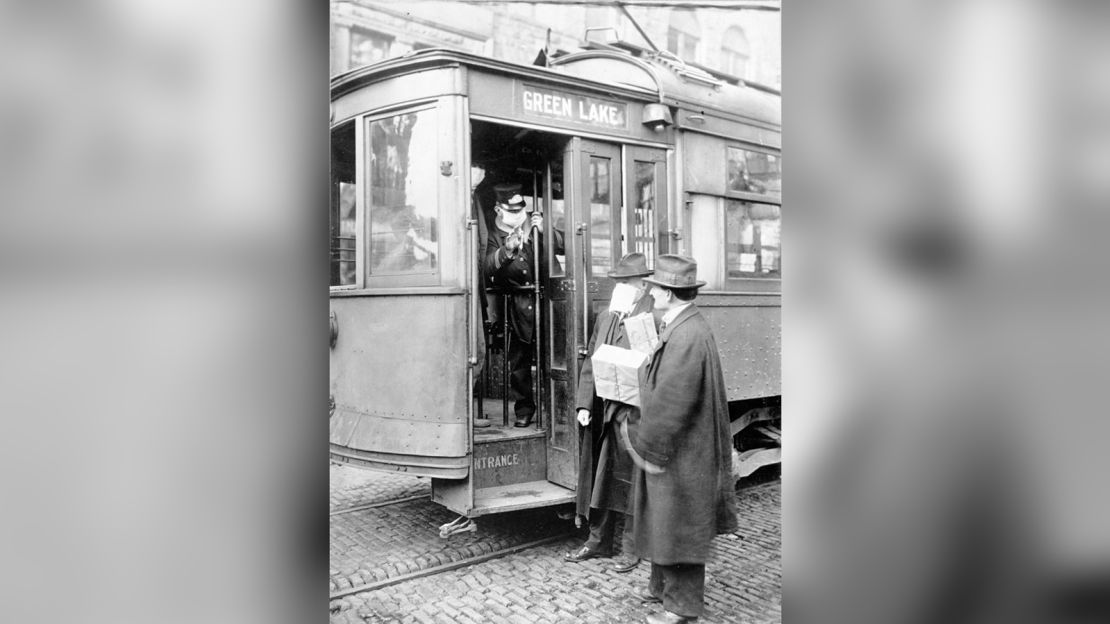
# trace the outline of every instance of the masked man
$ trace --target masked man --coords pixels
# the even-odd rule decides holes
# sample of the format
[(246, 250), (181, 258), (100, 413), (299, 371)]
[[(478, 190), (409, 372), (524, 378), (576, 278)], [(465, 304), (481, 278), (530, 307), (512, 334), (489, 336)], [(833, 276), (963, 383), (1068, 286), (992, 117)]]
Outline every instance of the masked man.
[[(533, 289), (539, 276), (535, 275), (535, 259), (538, 252), (542, 268), (547, 265), (543, 258), (543, 215), (526, 210), (526, 201), (518, 194), (514, 194), (496, 205), (495, 227), (490, 230), (484, 267), (488, 285), (509, 298), (508, 320), (509, 344), (506, 360), (510, 370), (510, 385), (514, 401), (515, 427), (528, 427), (532, 422), (536, 409), (532, 388), (531, 367), (533, 359), (535, 326), (534, 293)], [(563, 254), (563, 237), (561, 232), (554, 231), (556, 254)]]
[(612, 550), (616, 521), (624, 514), (621, 556), (613, 566), (614, 571), (623, 573), (633, 570), (640, 560), (633, 555), (633, 516), (629, 511), (632, 463), (626, 451), (618, 446), (618, 426), (632, 415), (638, 420), (639, 409), (634, 406), (596, 396), (591, 357), (602, 343), (628, 349), (629, 341), (623, 322), (627, 317), (652, 312), (653, 299), (645, 294), (647, 286), (643, 278), (652, 274), (642, 253), (632, 253), (623, 257), (608, 276), (616, 281), (609, 309), (601, 312), (596, 319), (587, 357), (579, 374), (577, 397), (577, 418), (580, 425), (580, 458), (576, 513), (589, 519), (590, 537), (581, 548), (564, 556), (567, 561), (577, 562), (596, 557), (608, 556)]
[(737, 529), (734, 482), (731, 476), (731, 436), (725, 383), (718, 350), (709, 325), (693, 302), (699, 289), (707, 282), (697, 280), (697, 263), (691, 258), (665, 254), (658, 258), (653, 277), (647, 277), (656, 312), (661, 313), (660, 342), (648, 364), (641, 385), (642, 417), (632, 437), (633, 457), (643, 468), (634, 473), (635, 545), (639, 556), (652, 562), (648, 591), (639, 597), (646, 602), (661, 602), (665, 611), (647, 616), (648, 624), (690, 622), (704, 612), (705, 565), (713, 536)]

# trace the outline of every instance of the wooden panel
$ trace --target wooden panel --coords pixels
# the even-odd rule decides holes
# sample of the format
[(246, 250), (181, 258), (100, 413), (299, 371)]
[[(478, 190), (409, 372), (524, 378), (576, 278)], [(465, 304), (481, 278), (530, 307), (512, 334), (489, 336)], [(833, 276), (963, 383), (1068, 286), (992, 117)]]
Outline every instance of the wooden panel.
[(544, 439), (542, 432), (531, 437), (503, 439), (487, 441), (476, 441), (473, 458), (473, 467), (474, 483), (476, 488), (484, 488), (501, 486), (544, 479), (546, 474), (546, 455)]
[(462, 515), (468, 515), (473, 507), (473, 492), (471, 479), (456, 480), (432, 479), (432, 501)]

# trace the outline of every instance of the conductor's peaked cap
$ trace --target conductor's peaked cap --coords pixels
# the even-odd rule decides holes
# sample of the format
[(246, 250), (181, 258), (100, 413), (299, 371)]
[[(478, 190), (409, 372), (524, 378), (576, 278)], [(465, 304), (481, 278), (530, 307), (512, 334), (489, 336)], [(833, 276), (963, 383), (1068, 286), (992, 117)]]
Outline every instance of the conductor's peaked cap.
[(510, 212), (518, 212), (525, 207), (526, 203), (522, 196), (518, 194), (515, 194), (501, 202), (504, 209)]

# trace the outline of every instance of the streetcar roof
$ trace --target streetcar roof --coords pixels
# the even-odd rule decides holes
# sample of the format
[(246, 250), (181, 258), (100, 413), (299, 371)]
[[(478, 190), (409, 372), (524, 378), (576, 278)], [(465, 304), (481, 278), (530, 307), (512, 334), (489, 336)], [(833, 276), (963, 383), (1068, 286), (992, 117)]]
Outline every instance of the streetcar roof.
[[(553, 83), (635, 101), (659, 102), (697, 113), (707, 113), (727, 117), (737, 117), (773, 126), (781, 126), (781, 96), (764, 88), (732, 84), (697, 67), (684, 64), (681, 60), (663, 55), (638, 56), (607, 46), (601, 49), (587, 49), (553, 58), (549, 67), (520, 64), (461, 51), (436, 48), (422, 50), (357, 68), (333, 77), (330, 85), (333, 99), (376, 82), (403, 74), (443, 67), (464, 66), (494, 73), (508, 74), (514, 77)], [(614, 82), (613, 76), (621, 76), (621, 82)]]

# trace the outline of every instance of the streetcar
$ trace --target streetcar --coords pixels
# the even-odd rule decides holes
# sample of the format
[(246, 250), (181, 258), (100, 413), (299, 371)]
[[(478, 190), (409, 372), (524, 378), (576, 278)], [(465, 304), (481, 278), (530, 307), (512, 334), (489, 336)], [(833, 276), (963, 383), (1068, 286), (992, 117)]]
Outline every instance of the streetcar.
[[(330, 458), (336, 463), (431, 478), (433, 501), (461, 515), (449, 534), (481, 515), (574, 502), (579, 438), (574, 406), (577, 376), (597, 312), (606, 307), (614, 284), (605, 275), (625, 253), (644, 252), (651, 266), (659, 254), (677, 253), (697, 259), (699, 278), (708, 282), (695, 301), (713, 328), (725, 374), (735, 446), (734, 473), (738, 478), (780, 460), (781, 394), (781, 126), (779, 93), (688, 64), (671, 55), (627, 46), (595, 44), (536, 65), (522, 65), (453, 50), (426, 49), (336, 75), (331, 82), (330, 311)], [(565, 245), (545, 247), (545, 268), (534, 285), (537, 331), (533, 377), (537, 413), (530, 427), (513, 427), (509, 418), (499, 296), (487, 288), (481, 265), (497, 190), (507, 184), (524, 196), (530, 210), (542, 212), (545, 241), (558, 229)]]

